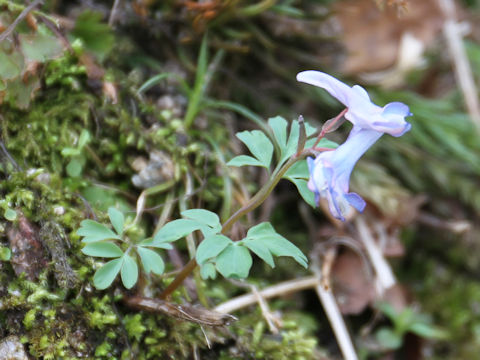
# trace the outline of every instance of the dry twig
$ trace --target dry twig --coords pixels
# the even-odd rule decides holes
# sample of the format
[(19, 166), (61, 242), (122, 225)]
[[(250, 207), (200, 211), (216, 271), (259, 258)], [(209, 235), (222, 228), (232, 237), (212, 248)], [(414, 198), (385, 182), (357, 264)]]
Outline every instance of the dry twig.
[(345, 360), (357, 360), (358, 358), (354, 347), (341, 313), (331, 289), (327, 290), (322, 283), (322, 274), (320, 264), (316, 263), (318, 256), (314, 256), (311, 267), (316, 276), (317, 280), (315, 287), (317, 294), (324, 309), (331, 326), (340, 349)]
[[(266, 299), (289, 294), (303, 290), (313, 288), (318, 282), (317, 277), (311, 276), (284, 282), (271, 286), (259, 291), (260, 296), (265, 299)], [(217, 306), (214, 310), (221, 313), (230, 313), (251, 305), (257, 303), (258, 299), (256, 295), (252, 293), (244, 295), (229, 300)]]
[(446, 19), (443, 28), (444, 34), (454, 67), (457, 80), (464, 97), (467, 108), (472, 121), (480, 134), (480, 106), (477, 94), (478, 94), (470, 65), (462, 39), (461, 24), (456, 23), (455, 8), (453, 0), (439, 0), (440, 7), (444, 14)]
[(364, 219), (360, 215), (355, 219), (355, 224), (360, 238), (365, 247), (367, 253), (370, 259), (370, 261), (375, 271), (377, 278), (377, 284), (380, 295), (386, 290), (396, 284), (396, 280), (392, 270), (389, 264), (384, 257), (382, 251), (376, 243)]
[(121, 0), (115, 0), (112, 8), (110, 14), (108, 22), (108, 24), (111, 28), (114, 24), (115, 20), (118, 9), (118, 8), (120, 1)]
[(31, 4), (26, 7), (19, 15), (8, 27), (5, 31), (0, 34), (0, 42), (4, 41), (14, 30), (19, 23), (26, 17), (27, 17), (30, 12), (44, 0), (34, 0)]

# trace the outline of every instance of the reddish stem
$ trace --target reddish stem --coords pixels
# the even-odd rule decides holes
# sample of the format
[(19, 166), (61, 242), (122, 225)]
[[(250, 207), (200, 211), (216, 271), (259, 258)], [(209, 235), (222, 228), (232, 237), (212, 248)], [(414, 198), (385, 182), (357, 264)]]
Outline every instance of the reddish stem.
[(322, 138), (333, 129), (334, 129), (338, 122), (345, 114), (348, 110), (348, 108), (345, 108), (342, 112), (337, 115), (327, 126), (322, 127), (322, 128), (319, 135), (318, 136), (316, 141), (312, 147), (312, 148), (316, 149), (316, 147)]

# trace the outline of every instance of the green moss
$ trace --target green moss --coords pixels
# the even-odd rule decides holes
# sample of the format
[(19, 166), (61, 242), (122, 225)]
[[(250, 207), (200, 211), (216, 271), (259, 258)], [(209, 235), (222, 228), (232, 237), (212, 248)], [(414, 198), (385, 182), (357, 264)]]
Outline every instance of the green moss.
[(125, 328), (129, 336), (137, 341), (138, 341), (142, 338), (143, 334), (147, 329), (145, 325), (143, 323), (143, 319), (141, 314), (136, 314), (134, 315), (129, 315), (125, 316), (123, 320)]
[[(317, 341), (314, 333), (315, 327), (304, 327), (299, 325), (298, 316), (304, 316), (297, 313), (288, 313), (284, 314), (285, 324), (278, 334), (271, 334), (268, 329), (259, 309), (254, 312), (249, 314), (243, 314), (238, 322), (232, 325), (232, 330), (237, 334), (235, 346), (222, 350), (220, 359), (224, 360), (231, 359), (242, 359), (249, 358), (270, 360), (277, 359), (285, 360), (292, 359), (301, 360), (314, 359), (318, 359), (320, 355), (320, 351), (317, 347)], [(311, 324), (311, 319), (306, 322)]]

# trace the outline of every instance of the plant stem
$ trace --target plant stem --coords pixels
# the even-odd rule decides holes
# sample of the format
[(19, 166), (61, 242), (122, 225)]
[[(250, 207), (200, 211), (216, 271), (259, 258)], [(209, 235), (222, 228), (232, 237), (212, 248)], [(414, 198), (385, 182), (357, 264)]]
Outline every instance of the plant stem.
[(323, 137), (328, 133), (334, 130), (344, 121), (342, 118), (348, 110), (348, 108), (346, 108), (340, 112), (336, 117), (332, 119), (327, 121), (323, 126), (318, 136), (316, 141), (312, 147), (313, 148), (315, 148)]
[[(10, 11), (19, 11), (21, 12), (27, 8), (35, 7), (35, 5), (38, 5), (37, 2), (26, 5), (24, 5), (18, 4), (8, 0), (0, 0), (0, 5), (3, 6), (7, 6)], [(31, 13), (38, 16), (42, 16), (53, 22), (57, 27), (58, 25), (58, 19), (43, 12), (38, 10), (34, 10), (32, 9)], [(1, 33), (4, 35), (5, 31)]]
[[(301, 160), (309, 154), (309, 150), (306, 150), (297, 155), (292, 156), (280, 169), (274, 171), (273, 175), (269, 181), (263, 186), (257, 194), (250, 199), (248, 203), (234, 213), (222, 226), (221, 233), (225, 235), (240, 218), (252, 211), (262, 204), (278, 183), (289, 168), (297, 161)], [(197, 265), (195, 258), (192, 258), (184, 267), (177, 276), (160, 295), (160, 299), (165, 299), (182, 284), (186, 277), (194, 270)]]
[(20, 15), (9, 25), (9, 27), (0, 34), (0, 42), (1, 42), (7, 38), (13, 31), (18, 24), (36, 7), (43, 1), (41, 0), (35, 0), (21, 11)]
[(292, 156), (278, 171), (274, 171), (272, 178), (265, 184), (255, 196), (251, 198), (249, 202), (244, 206), (238, 210), (223, 224), (222, 228), (221, 233), (225, 235), (231, 228), (236, 221), (238, 221), (241, 217), (255, 209), (263, 203), (274, 188), (278, 183), (289, 168), (296, 162), (304, 158), (305, 155), (302, 153), (298, 156)]

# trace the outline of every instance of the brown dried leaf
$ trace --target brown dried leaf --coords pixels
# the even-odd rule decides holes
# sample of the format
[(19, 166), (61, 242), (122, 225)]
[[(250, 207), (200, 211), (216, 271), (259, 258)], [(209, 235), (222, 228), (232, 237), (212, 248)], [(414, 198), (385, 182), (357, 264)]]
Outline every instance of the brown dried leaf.
[(372, 276), (368, 273), (361, 257), (353, 251), (347, 250), (338, 256), (333, 266), (332, 270), (333, 290), (337, 299), (340, 310), (344, 314), (360, 314), (371, 302), (375, 300), (375, 290)]
[(355, 74), (366, 72), (376, 72), (393, 66), (399, 57), (400, 44), (403, 36), (408, 33), (427, 47), (431, 45), (440, 34), (443, 22), (443, 16), (436, 0), (412, 1), (404, 1), (401, 7), (405, 9), (399, 13), (397, 7), (387, 6), (382, 10), (372, 0), (345, 0), (334, 3), (334, 9), (342, 30), (342, 41), (346, 49), (347, 57), (341, 68), (341, 72)]
[(383, 299), (385, 301), (392, 305), (396, 312), (399, 313), (403, 311), (409, 304), (412, 300), (407, 291), (406, 288), (399, 284), (396, 284), (390, 288), (385, 291)]

